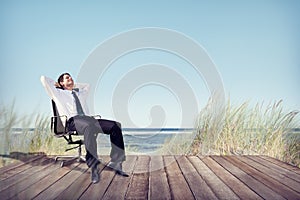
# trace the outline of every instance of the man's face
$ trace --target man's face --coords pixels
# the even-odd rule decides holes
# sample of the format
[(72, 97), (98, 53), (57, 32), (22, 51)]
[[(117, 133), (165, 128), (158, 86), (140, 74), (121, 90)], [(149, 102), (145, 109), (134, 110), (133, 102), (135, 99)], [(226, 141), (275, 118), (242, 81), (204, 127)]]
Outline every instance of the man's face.
[(67, 75), (64, 75), (63, 80), (64, 81), (59, 83), (65, 88), (63, 89), (72, 90), (74, 86), (74, 82), (71, 76)]

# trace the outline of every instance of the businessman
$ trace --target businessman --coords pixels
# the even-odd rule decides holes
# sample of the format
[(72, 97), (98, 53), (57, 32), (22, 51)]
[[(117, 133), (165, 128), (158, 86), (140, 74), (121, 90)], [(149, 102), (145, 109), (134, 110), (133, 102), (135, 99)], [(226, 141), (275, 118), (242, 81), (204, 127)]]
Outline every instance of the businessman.
[(100, 164), (97, 153), (97, 144), (96, 140), (98, 133), (102, 133), (110, 135), (111, 147), (111, 152), (110, 154), (111, 160), (107, 166), (113, 169), (118, 173), (124, 176), (129, 176), (122, 171), (122, 163), (126, 158), (123, 137), (120, 123), (119, 122), (103, 119), (94, 119), (89, 112), (86, 102), (89, 90), (89, 85), (87, 84), (74, 83), (73, 79), (69, 73), (63, 73), (58, 78), (57, 82), (45, 76), (41, 76), (41, 81), (47, 93), (55, 102), (60, 116), (65, 114), (68, 118), (67, 125), (69, 130), (76, 131), (80, 134), (84, 135), (84, 142), (86, 150), (86, 162), (88, 166), (92, 170), (91, 177), (92, 183), (98, 183), (100, 179), (98, 165)]

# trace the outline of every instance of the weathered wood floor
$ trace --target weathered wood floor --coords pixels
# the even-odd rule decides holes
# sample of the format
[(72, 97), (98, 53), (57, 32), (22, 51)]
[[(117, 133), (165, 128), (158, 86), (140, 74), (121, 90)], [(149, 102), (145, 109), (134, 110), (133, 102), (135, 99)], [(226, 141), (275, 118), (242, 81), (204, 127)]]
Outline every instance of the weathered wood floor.
[[(43, 200), (50, 199), (159, 199), (270, 199), (274, 200), (281, 199), (300, 199), (300, 169), (279, 161), (270, 157), (260, 156), (208, 156), (204, 157), (188, 156), (128, 156), (126, 161), (123, 165), (124, 170), (130, 174), (130, 177), (124, 177), (117, 175), (102, 164), (100, 168), (101, 180), (98, 184), (91, 184), (90, 179), (90, 172), (85, 163), (74, 163), (68, 166), (60, 168), (60, 163), (54, 163), (54, 158), (43, 155), (39, 155), (32, 158), (25, 162), (20, 162), (0, 168), (0, 199), (39, 199)], [(109, 157), (104, 157), (103, 160), (107, 162)]]

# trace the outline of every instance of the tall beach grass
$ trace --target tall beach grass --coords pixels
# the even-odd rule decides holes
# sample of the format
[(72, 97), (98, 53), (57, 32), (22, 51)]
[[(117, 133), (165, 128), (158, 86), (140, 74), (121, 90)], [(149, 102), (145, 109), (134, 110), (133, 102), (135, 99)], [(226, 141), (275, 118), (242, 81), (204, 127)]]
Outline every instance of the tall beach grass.
[(50, 117), (37, 113), (33, 113), (29, 115), (22, 115), (15, 111), (14, 103), (8, 106), (0, 105), (0, 135), (1, 139), (0, 148), (0, 167), (13, 162), (13, 159), (9, 159), (12, 152), (16, 155), (20, 152), (20, 155), (26, 154), (39, 153), (44, 153), (50, 155), (54, 155), (63, 154), (66, 147), (66, 142), (62, 140), (55, 140), (50, 130)]
[(288, 111), (283, 108), (283, 101), (274, 102), (266, 105), (262, 103), (251, 106), (249, 102), (245, 102), (240, 105), (233, 105), (229, 100), (224, 108), (217, 111), (209, 106), (203, 109), (199, 115), (196, 126), (197, 133), (191, 151), (192, 154), (210, 155), (212, 154), (225, 155), (267, 155), (300, 167), (300, 152), (299, 111)]

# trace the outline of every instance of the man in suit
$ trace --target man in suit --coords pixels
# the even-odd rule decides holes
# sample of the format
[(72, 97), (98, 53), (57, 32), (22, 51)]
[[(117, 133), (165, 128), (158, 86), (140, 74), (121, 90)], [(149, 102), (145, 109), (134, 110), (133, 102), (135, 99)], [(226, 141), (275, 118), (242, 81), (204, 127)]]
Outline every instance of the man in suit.
[(96, 140), (98, 133), (110, 134), (111, 152), (110, 154), (111, 160), (108, 166), (114, 169), (118, 173), (122, 175), (127, 176), (122, 170), (122, 162), (125, 161), (125, 151), (123, 137), (120, 123), (115, 121), (100, 119), (96, 119), (90, 115), (86, 102), (89, 90), (89, 85), (87, 84), (74, 83), (73, 79), (69, 73), (62, 73), (56, 82), (48, 77), (42, 76), (41, 79), (42, 85), (45, 87), (46, 91), (56, 104), (60, 116), (61, 115), (66, 115), (68, 119), (67, 125), (69, 130), (77, 132), (84, 135), (84, 140), (86, 151), (86, 164), (91, 168), (92, 174), (91, 178), (93, 183), (97, 183), (100, 179), (98, 169), (99, 162), (97, 152), (97, 144)]

